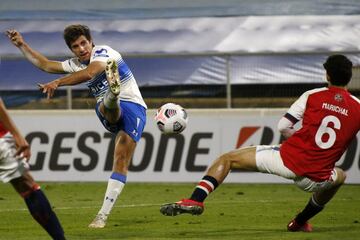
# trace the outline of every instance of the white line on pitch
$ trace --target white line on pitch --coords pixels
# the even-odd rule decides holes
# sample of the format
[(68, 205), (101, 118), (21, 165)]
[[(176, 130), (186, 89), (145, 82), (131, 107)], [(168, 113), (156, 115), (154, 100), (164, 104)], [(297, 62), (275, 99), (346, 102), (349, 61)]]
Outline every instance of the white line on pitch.
[[(259, 200), (255, 201), (251, 200), (241, 200), (239, 201), (211, 201), (207, 202), (207, 205), (218, 204), (225, 204), (244, 203), (264, 203), (281, 202), (281, 200)], [(143, 207), (147, 207), (160, 206), (165, 203), (160, 204), (150, 203), (148, 204), (126, 204), (115, 206), (113, 207), (116, 208), (126, 208)], [(76, 206), (72, 207), (55, 207), (54, 210), (64, 210), (83, 209), (97, 209), (101, 207), (102, 206)], [(28, 210), (27, 208), (20, 208), (16, 209), (0, 209), (0, 213), (5, 212), (25, 211), (29, 211)], [(348, 201), (348, 199), (336, 199), (336, 201)], [(303, 202), (302, 200), (298, 200), (297, 202)]]

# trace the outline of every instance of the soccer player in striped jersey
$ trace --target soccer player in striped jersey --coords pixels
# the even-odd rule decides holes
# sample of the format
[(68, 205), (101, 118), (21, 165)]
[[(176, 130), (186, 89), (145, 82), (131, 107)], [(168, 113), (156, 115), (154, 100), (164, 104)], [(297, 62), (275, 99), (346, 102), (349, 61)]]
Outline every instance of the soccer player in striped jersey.
[(61, 225), (46, 196), (30, 174), (29, 169), (28, 162), (31, 156), (30, 146), (26, 140), (22, 135), (8, 113), (5, 105), (0, 97), (0, 179), (5, 183), (10, 182), (14, 188), (24, 200), (27, 206), (29, 211), (33, 217), (48, 233), (54, 240), (61, 240), (65, 239), (63, 230)]
[[(202, 213), (204, 209), (203, 203), (207, 196), (221, 184), (232, 169), (241, 169), (278, 175), (285, 178), (293, 180), (298, 187), (305, 191), (313, 193), (307, 205), (287, 226), (288, 231), (303, 231), (308, 232), (312, 231), (312, 227), (307, 221), (320, 212), (333, 197), (346, 178), (345, 171), (335, 166), (360, 129), (360, 101), (349, 93), (346, 87), (352, 78), (352, 62), (343, 55), (331, 55), (324, 64), (328, 87), (315, 89), (305, 92), (290, 108), (278, 124), (279, 131), (287, 138), (281, 145), (271, 146), (255, 146), (237, 149), (222, 155), (211, 165), (203, 179), (199, 182), (190, 198), (175, 203), (163, 204), (160, 209), (161, 213), (168, 216), (173, 216), (184, 213), (198, 215)], [(292, 126), (302, 119), (302, 127), (296, 131)]]
[(64, 39), (67, 45), (75, 56), (75, 57), (62, 62), (49, 60), (45, 56), (31, 48), (24, 40), (19, 32), (15, 30), (8, 30), (7, 35), (14, 45), (19, 48), (26, 58), (33, 64), (44, 71), (51, 73), (67, 73), (69, 74), (44, 84), (39, 84), (39, 88), (50, 98), (54, 95), (55, 90), (60, 86), (73, 85), (84, 83), (87, 85), (97, 102), (95, 109), (98, 118), (107, 130), (116, 135), (113, 166), (113, 171), (109, 179), (107, 188), (101, 209), (89, 226), (91, 228), (101, 228), (105, 227), (108, 216), (124, 186), (126, 182), (128, 167), (132, 158), (137, 143), (140, 139), (146, 122), (146, 111), (147, 107), (142, 97), (135, 79), (131, 71), (122, 58), (119, 52), (106, 45), (95, 45), (92, 39), (89, 28), (84, 25), (69, 25), (64, 30)]

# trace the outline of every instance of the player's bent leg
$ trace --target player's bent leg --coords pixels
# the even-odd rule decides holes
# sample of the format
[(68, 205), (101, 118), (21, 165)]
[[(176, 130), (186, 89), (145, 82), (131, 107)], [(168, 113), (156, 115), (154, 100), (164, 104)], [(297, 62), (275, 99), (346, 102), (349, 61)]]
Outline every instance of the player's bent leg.
[(344, 183), (346, 179), (346, 173), (341, 169), (337, 167), (335, 167), (333, 171), (334, 171), (335, 177), (334, 175), (333, 180), (328, 188), (320, 189), (321, 190), (315, 192), (314, 195), (314, 197), (318, 203), (318, 204), (323, 205), (324, 205), (330, 201), (334, 196), (338, 190)]
[(257, 170), (255, 158), (256, 151), (256, 147), (249, 147), (228, 152), (219, 157), (210, 167), (203, 179), (198, 183), (189, 199), (183, 199), (180, 201), (173, 203), (169, 203), (165, 204), (160, 207), (160, 211), (163, 215), (168, 216), (175, 216), (181, 214), (186, 213), (194, 215), (200, 215), (204, 210), (204, 201), (210, 193), (214, 191), (223, 181), (230, 171), (232, 169), (238, 169)]
[(106, 77), (109, 84), (110, 89), (113, 95), (115, 96), (119, 95), (120, 91), (120, 77), (118, 69), (118, 66), (115, 60), (114, 59), (110, 59), (107, 61), (107, 65), (105, 69)]
[(99, 109), (101, 113), (106, 119), (109, 123), (113, 124), (117, 122), (119, 119), (121, 114), (121, 110), (119, 105), (120, 83), (120, 76), (118, 71), (118, 67), (115, 60), (110, 58), (107, 62), (107, 67), (106, 65), (105, 71), (106, 77), (109, 84), (109, 88), (106, 92), (100, 105)]
[(105, 128), (106, 129), (110, 132), (115, 133), (118, 131), (119, 127), (119, 120), (121, 116), (121, 111), (120, 102), (118, 107), (117, 108), (111, 109), (106, 108), (103, 101), (96, 103), (95, 110), (96, 114), (99, 120)]
[(109, 178), (107, 187), (102, 206), (100, 210), (92, 222), (87, 226), (90, 228), (105, 228), (107, 220), (110, 214), (112, 209), (115, 204), (118, 197), (121, 193), (126, 183), (126, 179), (128, 168), (136, 146), (136, 143), (129, 135), (122, 131), (120, 131), (117, 136), (115, 142), (114, 158), (113, 167), (113, 172)]
[(99, 111), (102, 115), (109, 123), (110, 124), (116, 124), (119, 120), (121, 116), (121, 109), (117, 100), (114, 108), (110, 108), (105, 106), (105, 100), (102, 102), (101, 102), (98, 109)]
[(65, 239), (64, 232), (60, 223), (47, 198), (43, 192), (41, 191), (40, 186), (35, 183), (32, 177), (29, 172), (25, 172), (21, 177), (11, 180), (11, 183), (17, 192), (23, 197), (28, 208), (30, 212), (33, 217), (48, 233), (53, 239), (57, 240), (61, 240)]
[(339, 168), (335, 167), (333, 171), (330, 180), (322, 182), (316, 182), (309, 180), (311, 179), (303, 178), (294, 182), (301, 188), (306, 191), (314, 192), (308, 203), (302, 211), (289, 223), (287, 227), (289, 231), (297, 231), (312, 232), (312, 226), (308, 223), (308, 219), (309, 220), (323, 210), (325, 206), (333, 197), (342, 184), (345, 182), (346, 176), (345, 172)]
[(242, 148), (231, 151), (222, 155), (211, 165), (206, 174), (215, 178), (220, 185), (232, 169), (239, 169), (257, 171), (256, 160), (256, 147), (245, 147), (247, 148)]

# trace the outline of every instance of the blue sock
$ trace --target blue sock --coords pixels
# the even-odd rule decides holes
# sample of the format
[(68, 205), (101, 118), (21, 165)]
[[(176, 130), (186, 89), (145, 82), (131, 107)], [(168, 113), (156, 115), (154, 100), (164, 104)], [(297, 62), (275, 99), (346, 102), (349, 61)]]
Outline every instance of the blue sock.
[(120, 173), (115, 172), (114, 171), (110, 177), (112, 179), (117, 180), (125, 184), (126, 182), (127, 176)]
[(65, 239), (64, 232), (58, 219), (56, 215), (53, 211), (47, 198), (43, 192), (39, 189), (40, 190), (33, 191), (29, 196), (24, 199), (29, 210), (34, 219), (44, 228), (53, 239), (57, 240), (61, 240)]

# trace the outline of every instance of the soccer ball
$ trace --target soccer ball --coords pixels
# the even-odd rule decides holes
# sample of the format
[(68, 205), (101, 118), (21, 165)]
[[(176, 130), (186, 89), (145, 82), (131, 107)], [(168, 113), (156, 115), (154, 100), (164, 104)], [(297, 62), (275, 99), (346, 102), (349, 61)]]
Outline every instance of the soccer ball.
[(180, 133), (186, 128), (188, 120), (187, 112), (180, 105), (172, 103), (167, 103), (160, 107), (157, 111), (155, 116), (155, 120), (158, 127), (160, 131), (166, 134), (176, 134)]

